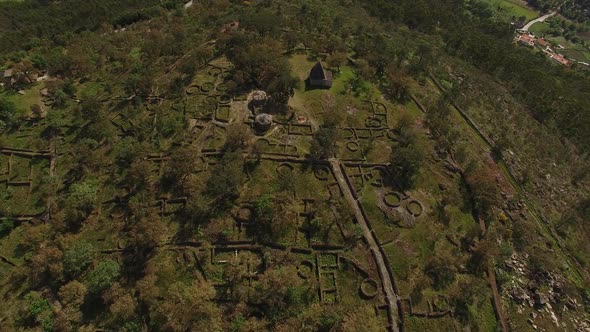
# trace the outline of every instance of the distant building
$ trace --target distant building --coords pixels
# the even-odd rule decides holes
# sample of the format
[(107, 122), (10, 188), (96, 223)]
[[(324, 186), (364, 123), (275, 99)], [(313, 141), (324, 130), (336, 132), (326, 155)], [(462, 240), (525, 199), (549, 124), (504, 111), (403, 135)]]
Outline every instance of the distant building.
[(317, 62), (311, 70), (309, 76), (307, 80), (310, 87), (315, 88), (313, 87), (322, 88), (330, 88), (332, 85), (333, 77), (332, 72), (324, 69), (321, 62)]
[(521, 34), (514, 38), (517, 43), (523, 44), (527, 46), (534, 47), (535, 43), (535, 38), (533, 35), (527, 33)]
[(537, 38), (536, 43), (538, 46), (542, 48), (547, 48), (545, 47), (549, 46), (549, 42), (543, 38)]
[(553, 53), (550, 57), (550, 58), (559, 63), (563, 65), (568, 66), (570, 65), (570, 61), (560, 54), (556, 53)]

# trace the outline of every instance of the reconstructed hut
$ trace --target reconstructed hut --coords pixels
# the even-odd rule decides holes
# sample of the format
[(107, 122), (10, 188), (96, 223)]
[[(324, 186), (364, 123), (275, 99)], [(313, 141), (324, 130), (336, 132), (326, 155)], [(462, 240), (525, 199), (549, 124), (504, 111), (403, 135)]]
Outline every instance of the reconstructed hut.
[(261, 90), (256, 90), (251, 93), (251, 97), (250, 106), (253, 107), (261, 107), (265, 105), (267, 101), (268, 98), (266, 92), (265, 92)]
[(332, 85), (333, 76), (331, 71), (325, 70), (321, 62), (317, 62), (311, 70), (309, 76), (307, 80), (309, 87), (314, 88), (327, 88), (329, 89)]
[(270, 114), (262, 113), (258, 114), (255, 118), (254, 125), (256, 131), (261, 132), (265, 132), (269, 130), (271, 128), (272, 124), (272, 117)]

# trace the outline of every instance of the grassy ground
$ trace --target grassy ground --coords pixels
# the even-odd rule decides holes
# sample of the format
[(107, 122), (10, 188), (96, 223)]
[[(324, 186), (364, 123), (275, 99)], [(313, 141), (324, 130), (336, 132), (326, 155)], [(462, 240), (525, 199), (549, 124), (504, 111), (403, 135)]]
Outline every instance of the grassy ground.
[(538, 12), (530, 8), (523, 3), (519, 1), (515, 0), (485, 0), (494, 6), (493, 7), (500, 12), (517, 18), (522, 16), (526, 17), (526, 22), (536, 18), (540, 16)]
[(543, 35), (548, 31), (550, 30), (550, 26), (546, 23), (542, 22), (540, 22), (531, 26), (531, 27), (529, 30), (529, 31), (538, 36), (542, 36)]

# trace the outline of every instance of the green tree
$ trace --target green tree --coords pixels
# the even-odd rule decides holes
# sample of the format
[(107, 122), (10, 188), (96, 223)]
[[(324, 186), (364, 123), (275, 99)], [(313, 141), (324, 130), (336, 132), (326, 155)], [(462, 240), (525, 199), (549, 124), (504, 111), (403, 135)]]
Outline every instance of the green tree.
[(77, 241), (72, 247), (68, 249), (64, 252), (63, 259), (64, 271), (68, 277), (73, 278), (77, 277), (89, 267), (93, 260), (95, 256), (95, 250), (92, 244), (88, 242), (84, 241)]
[(430, 259), (427, 264), (425, 268), (425, 273), (430, 277), (433, 282), (435, 289), (443, 289), (452, 283), (455, 279), (456, 269), (453, 262), (449, 257), (445, 255), (437, 256)]
[(101, 293), (104, 290), (110, 287), (113, 282), (119, 277), (120, 273), (120, 267), (118, 263), (113, 260), (109, 259), (100, 263), (92, 270), (88, 276), (88, 291), (91, 293), (96, 295)]
[(225, 153), (216, 167), (215, 167), (211, 176), (207, 182), (207, 191), (209, 195), (223, 201), (227, 200), (229, 198), (235, 198), (239, 196), (240, 187), (245, 180), (245, 175), (243, 169), (244, 165), (241, 148), (237, 150)]
[(13, 102), (9, 100), (4, 97), (0, 97), (0, 134), (11, 128), (15, 124), (16, 118), (16, 106)]
[(319, 160), (329, 158), (334, 156), (336, 152), (337, 148), (336, 144), (338, 137), (338, 130), (333, 127), (322, 127), (314, 134), (310, 149), (310, 157), (314, 160)]
[(399, 145), (393, 148), (390, 158), (390, 165), (389, 167), (392, 179), (402, 190), (408, 190), (413, 188), (422, 166), (424, 162), (424, 154), (423, 149), (416, 144), (408, 144), (407, 146)]
[(212, 299), (215, 297), (215, 289), (205, 281), (193, 281), (188, 284), (180, 282), (175, 282), (169, 286), (163, 301), (158, 305), (156, 309), (159, 319), (162, 323), (162, 329), (172, 331), (222, 331), (222, 327), (221, 310)]

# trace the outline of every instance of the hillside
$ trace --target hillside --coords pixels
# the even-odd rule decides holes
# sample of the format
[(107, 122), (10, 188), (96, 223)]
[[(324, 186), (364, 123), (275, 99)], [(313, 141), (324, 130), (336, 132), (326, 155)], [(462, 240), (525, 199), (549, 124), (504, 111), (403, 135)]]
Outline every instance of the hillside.
[(590, 112), (590, 76), (582, 67), (559, 66), (535, 50), (513, 45), (512, 17), (487, 1), (381, 0), (220, 1), (23, 1), (0, 2), (0, 54), (2, 86), (0, 97), (0, 331), (298, 331), (581, 331), (590, 329), (590, 227)]

